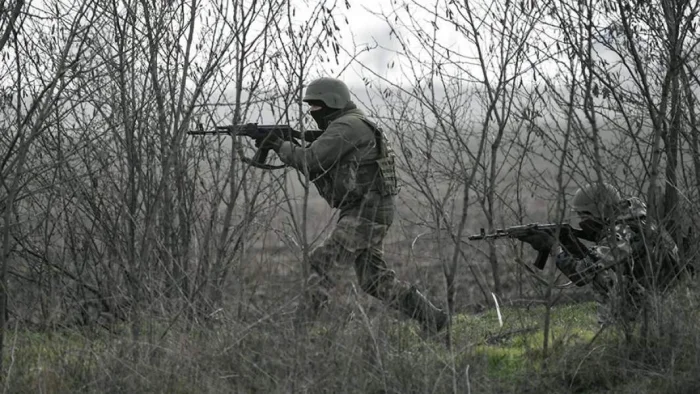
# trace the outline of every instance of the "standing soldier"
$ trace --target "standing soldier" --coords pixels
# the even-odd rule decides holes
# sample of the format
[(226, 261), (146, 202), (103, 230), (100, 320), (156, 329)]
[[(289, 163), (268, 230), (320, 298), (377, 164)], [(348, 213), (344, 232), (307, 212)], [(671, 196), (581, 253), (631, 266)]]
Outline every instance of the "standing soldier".
[(282, 162), (301, 171), (306, 170), (321, 196), (334, 208), (340, 211), (338, 222), (328, 237), (309, 254), (310, 264), (313, 272), (308, 282), (314, 312), (318, 312), (328, 301), (328, 290), (334, 286), (333, 266), (353, 263), (361, 289), (419, 322), (426, 333), (435, 334), (444, 329), (449, 321), (446, 313), (436, 307), (413, 286), (396, 278), (394, 271), (389, 269), (383, 257), (383, 241), (393, 221), (395, 209), (395, 196), (398, 192), (394, 155), (384, 134), (352, 101), (347, 86), (340, 79), (320, 78), (308, 84), (303, 101), (309, 104), (311, 115), (323, 132), (316, 140), (306, 147), (296, 146), (286, 141), (267, 139), (262, 143), (276, 151)]
[[(679, 262), (677, 245), (666, 231), (648, 218), (645, 204), (637, 198), (622, 199), (617, 189), (607, 183), (594, 183), (582, 187), (575, 193), (571, 204), (580, 219), (580, 228), (585, 231), (586, 239), (595, 240), (596, 245), (590, 249), (586, 257), (576, 258), (563, 251), (558, 254), (555, 265), (577, 286), (592, 285), (599, 305), (599, 321), (602, 325), (617, 322), (629, 323), (636, 318), (651, 291), (664, 292), (676, 282), (683, 272)], [(529, 243), (536, 250), (548, 250), (553, 246), (554, 240), (542, 234), (520, 237), (521, 241)]]

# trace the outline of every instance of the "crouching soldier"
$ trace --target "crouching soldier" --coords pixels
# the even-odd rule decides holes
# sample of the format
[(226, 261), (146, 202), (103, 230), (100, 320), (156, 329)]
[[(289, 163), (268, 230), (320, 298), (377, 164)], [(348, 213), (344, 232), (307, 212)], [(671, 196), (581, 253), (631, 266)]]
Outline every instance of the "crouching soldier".
[[(578, 286), (591, 285), (599, 305), (599, 323), (604, 324), (621, 323), (625, 324), (635, 320), (651, 292), (662, 294), (675, 284), (686, 271), (680, 264), (677, 246), (668, 232), (647, 217), (646, 205), (638, 198), (622, 199), (617, 189), (607, 183), (593, 183), (580, 188), (573, 197), (571, 206), (580, 219), (580, 227), (584, 232), (586, 239), (596, 242), (585, 257), (577, 258), (562, 250), (557, 256), (556, 263), (559, 270)], [(555, 240), (541, 234), (520, 237), (521, 241), (529, 243), (537, 250), (550, 250)]]

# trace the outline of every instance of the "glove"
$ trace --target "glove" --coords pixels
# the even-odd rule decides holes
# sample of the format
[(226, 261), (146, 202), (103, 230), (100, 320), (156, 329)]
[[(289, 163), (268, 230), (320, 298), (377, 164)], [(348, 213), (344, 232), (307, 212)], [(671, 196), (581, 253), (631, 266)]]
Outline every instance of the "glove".
[(255, 140), (255, 146), (259, 149), (270, 149), (276, 152), (282, 144), (283, 139), (274, 133), (270, 133), (264, 138)]
[(531, 245), (538, 252), (551, 250), (554, 245), (554, 238), (548, 234), (544, 232), (534, 232), (515, 237), (523, 242)]

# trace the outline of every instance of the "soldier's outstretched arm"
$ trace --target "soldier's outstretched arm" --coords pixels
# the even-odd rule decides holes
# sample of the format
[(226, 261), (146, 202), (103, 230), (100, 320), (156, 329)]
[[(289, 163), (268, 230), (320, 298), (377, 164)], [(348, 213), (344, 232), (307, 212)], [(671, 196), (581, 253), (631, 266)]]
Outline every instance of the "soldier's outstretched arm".
[(557, 255), (556, 262), (558, 269), (568, 277), (572, 282), (578, 286), (583, 286), (593, 281), (598, 273), (604, 270), (615, 267), (628, 261), (633, 252), (631, 241), (634, 234), (628, 226), (617, 226), (615, 230), (590, 249), (588, 255), (579, 258), (572, 255), (563, 250)]
[(346, 120), (340, 119), (331, 123), (328, 128), (321, 136), (308, 146), (304, 147), (296, 146), (288, 142), (284, 142), (277, 151), (280, 160), (286, 164), (298, 169), (302, 169), (305, 163), (308, 167), (309, 171), (313, 173), (323, 172), (333, 166), (339, 159), (352, 150), (364, 145), (374, 142), (374, 137), (372, 133), (361, 133)]

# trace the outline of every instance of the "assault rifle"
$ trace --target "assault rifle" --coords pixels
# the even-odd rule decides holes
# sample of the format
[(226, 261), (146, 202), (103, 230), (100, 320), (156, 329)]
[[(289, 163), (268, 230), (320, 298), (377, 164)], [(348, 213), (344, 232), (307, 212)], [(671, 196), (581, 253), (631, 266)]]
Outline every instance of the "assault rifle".
[[(288, 125), (260, 125), (256, 123), (251, 123), (236, 125), (216, 126), (214, 130), (205, 130), (200, 122), (196, 130), (192, 131), (188, 131), (188, 135), (219, 135), (223, 134), (235, 136), (243, 136), (251, 138), (256, 142), (256, 146), (260, 146), (263, 141), (270, 136), (274, 135), (280, 139), (300, 145), (299, 141), (312, 142), (319, 137), (322, 131), (318, 130), (308, 130), (303, 133), (294, 129)], [(284, 168), (284, 165), (271, 165), (266, 163), (270, 148), (264, 147), (259, 147), (252, 158), (242, 157), (244, 162), (255, 167), (268, 170)]]
[[(531, 224), (521, 225), (509, 227), (502, 229), (497, 229), (492, 233), (486, 233), (482, 227), (479, 234), (468, 236), (468, 240), (480, 240), (504, 238), (518, 238), (522, 236), (533, 234), (538, 232), (546, 234), (554, 238), (559, 230), (558, 239), (560, 246), (573, 256), (580, 258), (585, 257), (588, 253), (588, 248), (579, 239), (592, 240), (587, 238), (583, 231), (572, 227), (568, 224), (543, 224), (533, 223)], [(551, 250), (538, 251), (538, 255), (534, 265), (540, 270), (544, 269)]]

